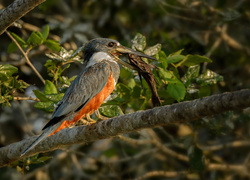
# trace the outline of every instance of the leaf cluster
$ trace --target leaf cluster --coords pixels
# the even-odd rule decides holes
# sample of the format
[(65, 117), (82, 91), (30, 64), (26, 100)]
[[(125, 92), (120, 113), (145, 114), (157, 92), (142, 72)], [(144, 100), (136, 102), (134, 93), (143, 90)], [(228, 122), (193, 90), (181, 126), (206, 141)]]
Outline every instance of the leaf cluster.
[[(49, 26), (47, 25), (43, 28), (42, 32), (34, 31), (31, 34), (26, 41), (16, 34), (12, 32), (10, 32), (11, 34), (18, 43), (23, 49), (31, 49), (38, 46), (43, 44), (47, 46), (50, 49), (54, 51), (60, 51), (61, 47), (58, 42), (54, 40), (48, 39), (49, 31)], [(15, 42), (12, 41), (9, 45), (8, 48), (8, 53), (10, 53), (14, 52), (18, 48)]]
[(12, 75), (18, 71), (18, 68), (8, 64), (4, 64), (6, 65), (0, 65), (0, 105), (1, 103), (4, 107), (8, 105), (9, 107), (10, 105), (10, 101), (13, 100), (14, 96), (14, 94), (16, 91), (17, 90), (24, 92), (24, 89), (28, 87), (30, 85), (28, 84), (22, 80), (18, 79), (18, 76), (16, 76)]
[[(198, 55), (182, 55), (183, 49), (168, 55), (161, 49), (161, 44), (157, 44), (153, 46), (146, 48), (146, 37), (140, 34), (137, 34), (132, 41), (132, 48), (151, 56), (155, 56), (158, 61), (150, 61), (147, 59), (143, 58), (144, 62), (155, 64), (159, 69), (153, 71), (157, 84), (156, 84), (159, 95), (164, 104), (171, 104), (174, 102), (180, 102), (186, 100), (193, 99), (210, 95), (212, 87), (222, 80), (223, 82), (223, 77), (208, 69), (201, 72), (202, 63), (210, 63), (213, 61), (206, 57)], [(151, 91), (144, 78), (141, 83), (138, 74), (138, 73), (126, 68), (121, 69), (120, 77), (121, 81), (117, 86), (116, 97), (105, 104), (111, 105), (121, 105), (124, 111), (131, 109), (134, 111), (141, 109), (147, 109), (150, 105)], [(183, 69), (186, 71), (183, 73)]]

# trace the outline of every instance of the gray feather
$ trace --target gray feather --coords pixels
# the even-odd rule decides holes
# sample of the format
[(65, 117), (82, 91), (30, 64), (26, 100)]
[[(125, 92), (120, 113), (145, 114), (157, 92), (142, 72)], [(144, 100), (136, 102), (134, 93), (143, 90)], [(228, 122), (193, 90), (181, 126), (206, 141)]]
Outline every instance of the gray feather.
[(51, 126), (45, 129), (43, 133), (27, 148), (26, 149), (21, 155), (20, 157), (24, 156), (24, 155), (32, 149), (40, 142), (46, 138), (47, 138), (47, 136), (54, 132), (59, 126), (58, 123), (57, 125)]

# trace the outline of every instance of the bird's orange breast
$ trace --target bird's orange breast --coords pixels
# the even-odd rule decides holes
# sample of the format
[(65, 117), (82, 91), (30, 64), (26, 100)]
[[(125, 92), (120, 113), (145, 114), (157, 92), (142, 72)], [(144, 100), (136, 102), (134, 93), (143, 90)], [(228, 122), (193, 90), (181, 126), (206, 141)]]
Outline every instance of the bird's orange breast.
[(73, 119), (74, 120), (64, 120), (64, 122), (52, 133), (49, 136), (54, 134), (62, 129), (67, 127), (72, 124), (73, 124), (81, 119), (84, 115), (89, 114), (93, 114), (95, 110), (97, 110), (105, 99), (111, 94), (115, 87), (115, 83), (113, 78), (112, 73), (111, 73), (108, 79), (106, 86), (96, 95), (78, 112), (75, 115)]

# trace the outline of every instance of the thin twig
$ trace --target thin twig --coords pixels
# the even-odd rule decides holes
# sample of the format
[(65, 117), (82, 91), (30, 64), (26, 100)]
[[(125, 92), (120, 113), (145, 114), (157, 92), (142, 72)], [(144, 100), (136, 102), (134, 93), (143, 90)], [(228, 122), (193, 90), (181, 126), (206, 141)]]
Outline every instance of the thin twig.
[(150, 171), (152, 172), (148, 172), (144, 175), (140, 177), (136, 178), (136, 180), (141, 180), (148, 179), (154, 177), (160, 177), (173, 178), (181, 175), (185, 175), (188, 173), (184, 171), (178, 171), (180, 172), (176, 171)]
[(235, 141), (227, 143), (220, 144), (216, 145), (208, 146), (201, 146), (200, 148), (205, 151), (217, 151), (221, 149), (228, 148), (234, 148), (241, 147), (250, 146), (250, 141), (244, 140), (246, 141)]
[(19, 100), (17, 101), (23, 100), (27, 100), (40, 101), (38, 98), (26, 97), (13, 97), (14, 100)]
[(33, 70), (39, 78), (43, 83), (44, 84), (45, 84), (45, 80), (43, 78), (37, 70), (30, 61), (27, 55), (30, 50), (30, 47), (25, 54), (24, 50), (22, 48), (12, 35), (7, 31), (5, 31), (6, 33), (13, 41), (17, 46), (24, 56), (26, 60), (26, 62)]

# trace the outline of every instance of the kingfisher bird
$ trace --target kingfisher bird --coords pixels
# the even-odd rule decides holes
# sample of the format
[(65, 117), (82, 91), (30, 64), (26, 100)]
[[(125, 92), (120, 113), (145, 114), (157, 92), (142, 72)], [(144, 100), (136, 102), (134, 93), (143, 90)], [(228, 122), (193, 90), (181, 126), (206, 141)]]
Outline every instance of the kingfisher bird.
[(50, 121), (46, 124), (42, 130), (44, 130), (42, 134), (21, 154), (21, 156), (25, 155), (29, 151), (36, 146), (36, 145), (47, 137), (54, 134), (59, 131), (73, 124), (78, 121), (83, 117), (87, 117), (92, 114), (97, 110), (105, 99), (111, 94), (115, 87), (117, 83), (119, 77), (120, 71), (119, 63), (129, 68), (134, 69), (135, 68), (126, 62), (121, 60), (118, 56), (124, 54), (133, 54), (138, 56), (147, 58), (151, 59), (155, 59), (155, 58), (133, 50), (121, 45), (118, 41), (110, 39), (104, 38), (97, 38), (88, 42), (85, 46), (83, 50), (83, 56), (86, 66), (82, 72), (76, 77), (67, 90), (64, 95), (62, 100), (58, 104), (55, 108)]

